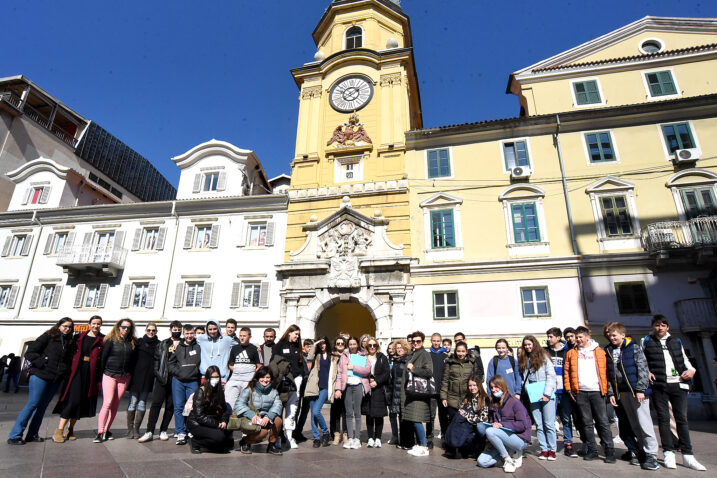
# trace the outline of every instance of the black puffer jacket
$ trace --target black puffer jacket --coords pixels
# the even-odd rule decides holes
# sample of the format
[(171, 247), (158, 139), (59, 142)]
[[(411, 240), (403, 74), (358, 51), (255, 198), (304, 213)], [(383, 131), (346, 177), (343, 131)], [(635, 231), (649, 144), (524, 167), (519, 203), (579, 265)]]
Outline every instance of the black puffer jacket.
[(113, 377), (120, 377), (130, 375), (133, 371), (136, 358), (136, 349), (133, 345), (132, 341), (121, 339), (116, 342), (111, 339), (106, 339), (103, 349), (102, 358), (102, 368), (103, 374)]
[(205, 391), (203, 386), (197, 389), (194, 394), (192, 409), (187, 419), (187, 426), (194, 427), (202, 426), (212, 428), (218, 428), (219, 423), (223, 422), (227, 423), (231, 415), (231, 409), (227, 406), (225, 401), (220, 408), (211, 409), (205, 398)]
[(71, 335), (66, 335), (59, 333), (54, 338), (45, 332), (34, 341), (28, 348), (24, 357), (31, 363), (30, 374), (49, 382), (61, 382), (70, 371), (72, 358), (74, 351), (74, 341)]
[(155, 379), (154, 372), (154, 354), (159, 342), (156, 338), (150, 338), (146, 335), (137, 341), (136, 350), (136, 359), (132, 374), (132, 381), (129, 388), (131, 392), (138, 393), (151, 392), (153, 388)]
[(394, 360), (391, 372), (391, 398), (389, 406), (389, 411), (392, 413), (400, 413), (401, 397), (401, 391), (403, 387), (403, 372), (407, 363), (407, 356), (403, 356)]
[(273, 355), (279, 355), (284, 357), (289, 363), (291, 368), (291, 372), (294, 377), (302, 377), (306, 376), (308, 371), (305, 360), (303, 360), (302, 350), (298, 342), (279, 341), (273, 348)]

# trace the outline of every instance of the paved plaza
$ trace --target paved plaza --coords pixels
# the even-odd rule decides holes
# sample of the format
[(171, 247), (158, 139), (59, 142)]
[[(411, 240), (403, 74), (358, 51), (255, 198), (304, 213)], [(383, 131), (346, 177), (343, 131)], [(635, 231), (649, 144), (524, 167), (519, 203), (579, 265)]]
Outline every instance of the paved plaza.
[[(289, 451), (278, 457), (265, 454), (265, 444), (255, 446), (253, 455), (243, 455), (236, 451), (223, 455), (205, 453), (193, 456), (188, 446), (176, 446), (173, 440), (162, 442), (158, 440), (142, 444), (124, 438), (126, 399), (122, 403), (113, 430), (118, 439), (100, 444), (93, 443), (97, 419), (80, 420), (76, 429), (77, 441), (55, 444), (50, 438), (59, 419), (48, 412), (40, 435), (48, 439), (43, 443), (29, 443), (23, 446), (7, 446), (5, 439), (27, 397), (26, 389), (17, 394), (0, 394), (0, 478), (62, 477), (67, 478), (100, 477), (105, 478), (136, 477), (169, 477), (173, 478), (242, 476), (271, 477), (312, 477), (349, 476), (360, 473), (370, 476), (415, 477), (472, 476), (504, 476), (502, 469), (478, 469), (474, 460), (461, 459), (451, 460), (441, 457), (441, 450), (435, 449), (429, 457), (414, 458), (392, 446), (376, 449), (345, 450), (340, 447), (313, 449), (310, 441), (300, 445), (298, 450)], [(532, 453), (526, 453), (523, 467), (515, 473), (515, 477), (546, 478), (550, 477), (579, 478), (585, 476), (609, 477), (614, 478), (659, 473), (660, 477), (678, 477), (717, 476), (717, 448), (714, 441), (717, 437), (717, 422), (701, 422), (693, 424), (692, 438), (698, 459), (708, 468), (707, 473), (694, 472), (681, 466), (676, 470), (645, 471), (620, 461), (615, 465), (606, 465), (601, 461), (591, 462), (559, 456), (556, 462), (539, 461)], [(389, 438), (390, 428), (387, 419), (384, 429), (384, 442)], [(618, 456), (625, 450), (621, 445), (617, 445)], [(307, 425), (306, 436), (311, 435)]]

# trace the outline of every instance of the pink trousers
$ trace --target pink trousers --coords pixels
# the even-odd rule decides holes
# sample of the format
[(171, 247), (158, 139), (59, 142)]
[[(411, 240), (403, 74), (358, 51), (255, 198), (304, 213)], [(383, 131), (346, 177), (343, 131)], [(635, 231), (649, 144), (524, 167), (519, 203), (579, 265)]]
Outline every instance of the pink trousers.
[(103, 375), (102, 382), (103, 403), (98, 418), (98, 433), (101, 434), (109, 430), (115, 418), (121, 398), (124, 394), (130, 382), (131, 375), (119, 377), (112, 377), (107, 375)]

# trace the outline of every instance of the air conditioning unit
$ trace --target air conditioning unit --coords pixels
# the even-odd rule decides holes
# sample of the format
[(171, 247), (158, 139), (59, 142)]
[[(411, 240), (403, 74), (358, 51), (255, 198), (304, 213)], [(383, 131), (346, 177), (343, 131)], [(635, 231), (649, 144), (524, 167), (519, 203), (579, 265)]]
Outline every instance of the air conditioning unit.
[(346, 179), (352, 179), (353, 177), (353, 171), (347, 171), (346, 174)]
[(524, 166), (517, 166), (512, 168), (510, 172), (511, 176), (511, 178), (528, 178), (532, 174), (532, 170), (528, 167)]
[(674, 152), (674, 163), (680, 163), (693, 162), (699, 159), (701, 155), (701, 151), (697, 148), (692, 148), (688, 149), (679, 149)]

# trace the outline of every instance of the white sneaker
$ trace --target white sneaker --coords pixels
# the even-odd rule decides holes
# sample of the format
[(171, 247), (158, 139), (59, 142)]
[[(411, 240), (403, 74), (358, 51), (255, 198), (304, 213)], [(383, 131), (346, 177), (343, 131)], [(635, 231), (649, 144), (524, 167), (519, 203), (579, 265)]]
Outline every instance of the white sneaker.
[(154, 440), (153, 439), (153, 434), (150, 432), (146, 432), (145, 434), (141, 436), (138, 440), (139, 443), (143, 443)]
[(416, 446), (407, 452), (413, 456), (421, 457), (422, 456), (429, 456), (429, 452), (427, 447), (420, 446)]
[(706, 468), (695, 459), (694, 455), (687, 455), (683, 454), (683, 465), (694, 470), (701, 471), (706, 471)]
[(289, 446), (290, 444), (291, 449), (296, 449), (298, 448), (298, 444), (296, 443), (295, 439), (291, 438), (287, 441), (289, 441)]
[(411, 449), (407, 450), (408, 455), (409, 454), (413, 454), (419, 447), (419, 445), (414, 445)]
[(352, 449), (360, 449), (361, 447), (361, 442), (359, 438), (354, 438), (356, 439), (353, 439)]
[(517, 469), (521, 467), (523, 463), (523, 452), (521, 451), (516, 451), (511, 456), (515, 469)]
[(348, 439), (344, 441), (343, 448), (346, 449), (352, 449), (353, 441), (353, 439)]
[(509, 457), (508, 457), (504, 459), (504, 464), (503, 466), (504, 472), (508, 473), (512, 473), (516, 471), (516, 467), (515, 463), (513, 459)]
[(166, 431), (162, 431), (161, 433), (160, 431), (160, 435), (159, 437), (161, 441), (166, 441), (170, 438), (169, 437)]
[(665, 451), (663, 455), (664, 455), (663, 460), (664, 466), (669, 469), (677, 469), (675, 455), (673, 451)]
[(382, 447), (381, 440), (379, 439), (375, 439), (374, 442), (374, 447), (376, 448), (380, 448)]
[(374, 443), (375, 443), (373, 438), (369, 438), (367, 443), (367, 447), (372, 448), (374, 447)]
[(560, 420), (558, 419), (556, 419), (555, 422), (555, 429), (556, 433), (559, 433), (561, 429), (561, 425), (562, 425)]

